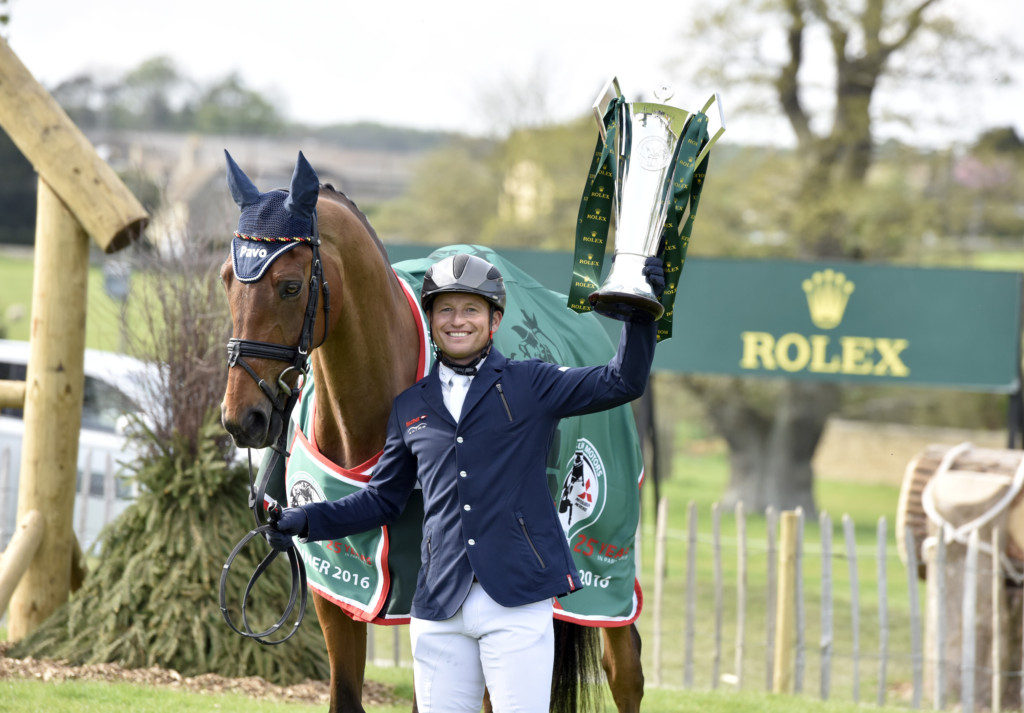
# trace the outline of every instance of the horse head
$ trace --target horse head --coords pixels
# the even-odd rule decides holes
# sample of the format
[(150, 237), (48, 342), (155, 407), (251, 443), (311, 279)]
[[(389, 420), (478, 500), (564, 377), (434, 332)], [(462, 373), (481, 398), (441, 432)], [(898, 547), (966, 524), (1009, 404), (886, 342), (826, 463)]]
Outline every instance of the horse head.
[(285, 426), (290, 397), (293, 402), (310, 352), (326, 338), (329, 325), (329, 294), (320, 252), (317, 210), (319, 179), (305, 157), (299, 153), (289, 189), (261, 193), (226, 151), (229, 191), (242, 212), (231, 245), (231, 253), (221, 269), (221, 278), (228, 298), (233, 326), (228, 348), (229, 374), (222, 406), (222, 423), (240, 447), (264, 447), (273, 444)]

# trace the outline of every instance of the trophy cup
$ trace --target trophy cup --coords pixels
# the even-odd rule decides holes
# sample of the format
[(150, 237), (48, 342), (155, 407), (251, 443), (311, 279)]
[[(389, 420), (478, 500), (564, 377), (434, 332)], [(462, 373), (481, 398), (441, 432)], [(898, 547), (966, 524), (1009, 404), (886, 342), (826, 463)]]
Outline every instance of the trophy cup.
[[(646, 258), (657, 254), (664, 238), (667, 248), (677, 249), (680, 231), (695, 206), (703, 176), (696, 177), (693, 171), (702, 165), (711, 147), (724, 131), (724, 117), (717, 94), (712, 96), (698, 114), (666, 104), (673, 94), (665, 84), (655, 91), (656, 102), (626, 102), (614, 77), (604, 86), (593, 107), (600, 134), (597, 146), (604, 147), (599, 161), (596, 154), (581, 207), (577, 239), (601, 244), (582, 255), (577, 248), (577, 265), (597, 264), (597, 271), (581, 277), (578, 270), (575, 284), (592, 283), (599, 274), (605, 243), (596, 230), (581, 236), (600, 217), (602, 206), (593, 199), (609, 196), (593, 187), (603, 181), (611, 184), (611, 210), (616, 226), (615, 248), (612, 267), (602, 286), (588, 295), (589, 306), (600, 314), (626, 322), (645, 312), (658, 321), (666, 309), (650, 287), (642, 271)], [(717, 100), (721, 126), (712, 138), (708, 138), (706, 112)], [(685, 250), (685, 242), (673, 270), (678, 273)], [(572, 309), (585, 308), (578, 298)], [(597, 261), (593, 260), (593, 250), (600, 250)], [(676, 281), (669, 280), (673, 295)], [(607, 221), (601, 226), (607, 236)], [(666, 273), (671, 268), (666, 257)]]

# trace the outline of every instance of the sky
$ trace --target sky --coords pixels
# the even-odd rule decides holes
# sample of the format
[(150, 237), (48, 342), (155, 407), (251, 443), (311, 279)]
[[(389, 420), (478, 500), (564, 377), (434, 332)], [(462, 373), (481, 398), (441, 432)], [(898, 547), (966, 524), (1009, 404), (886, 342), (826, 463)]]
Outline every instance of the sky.
[[(489, 134), (515, 111), (560, 121), (587, 113), (604, 81), (615, 74), (629, 100), (667, 81), (675, 90), (672, 104), (695, 110), (714, 89), (699, 77), (683, 75), (674, 59), (691, 50), (680, 38), (694, 8), (708, 5), (674, 0), (617, 0), (518, 0), (514, 3), (473, 0), (365, 0), (361, 2), (310, 0), (173, 0), (9, 0), (11, 21), (6, 33), (11, 46), (33, 75), (48, 87), (84, 71), (116, 75), (153, 56), (169, 55), (184, 74), (206, 83), (237, 70), (248, 85), (272, 97), (290, 119), (315, 124), (369, 120), (388, 124)], [(958, 125), (930, 131), (908, 130), (903, 137), (939, 144), (968, 141), (985, 127), (1014, 125), (1024, 137), (1024, 67), (1013, 67), (1020, 83), (1014, 88), (972, 92), (967, 113), (955, 108), (962, 97), (936, 97), (933, 102), (962, 118)], [(1024, 37), (1024, 0), (943, 0), (938, 4), (958, 14), (962, 22), (995, 43), (1005, 36)], [(728, 93), (723, 92), (728, 138), (736, 142), (790, 141), (785, 125), (754, 115), (730, 115)], [(499, 112), (492, 98), (531, 81), (545, 88), (543, 105)]]

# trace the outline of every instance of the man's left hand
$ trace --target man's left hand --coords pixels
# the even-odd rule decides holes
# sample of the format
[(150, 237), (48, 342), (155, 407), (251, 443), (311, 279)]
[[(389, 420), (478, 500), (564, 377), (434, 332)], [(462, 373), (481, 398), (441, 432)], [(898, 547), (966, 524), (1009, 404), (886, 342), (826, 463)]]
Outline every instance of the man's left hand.
[(659, 256), (651, 256), (646, 259), (642, 272), (652, 289), (656, 297), (660, 299), (664, 291), (666, 284), (664, 272), (664, 262)]

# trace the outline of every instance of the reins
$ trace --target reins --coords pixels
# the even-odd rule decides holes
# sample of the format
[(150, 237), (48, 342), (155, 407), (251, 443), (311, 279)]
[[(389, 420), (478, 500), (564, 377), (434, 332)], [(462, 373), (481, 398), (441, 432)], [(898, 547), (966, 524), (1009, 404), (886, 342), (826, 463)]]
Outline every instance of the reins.
[[(258, 484), (252, 476), (251, 454), (249, 464), (249, 507), (257, 524), (234, 547), (222, 568), (219, 591), (219, 605), (225, 622), (234, 632), (265, 645), (279, 645), (295, 634), (304, 616), (307, 599), (307, 582), (304, 564), (293, 543), (286, 549), (291, 575), (291, 588), (288, 602), (283, 613), (275, 624), (262, 631), (253, 631), (248, 621), (246, 610), (250, 595), (257, 581), (281, 552), (274, 549), (261, 561), (247, 582), (240, 607), (242, 629), (238, 628), (232, 620), (227, 607), (227, 579), (234, 560), (250, 541), (272, 531), (281, 513), (281, 505), (271, 498), (264, 517), (264, 503), (269, 480), (284, 458), (288, 458), (287, 445), (290, 416), (307, 377), (309, 353), (314, 349), (313, 342), (319, 295), (323, 292), (324, 329), (319, 345), (323, 344), (328, 334), (330, 305), (328, 284), (324, 278), (319, 249), (320, 238), (314, 209), (312, 216), (312, 238), (293, 238), (308, 244), (312, 251), (309, 293), (298, 344), (294, 347), (246, 339), (231, 338), (227, 344), (229, 368), (240, 366), (251, 376), (269, 400), (273, 410), (281, 419), (281, 430), (265, 468), (261, 469)], [(272, 386), (261, 378), (247, 361), (246, 357), (280, 361), (288, 364)], [(297, 602), (299, 607), (295, 623), (286, 636), (272, 640), (266, 639), (280, 630), (295, 609)], [(293, 370), (298, 375), (294, 386), (289, 386), (285, 378)]]

